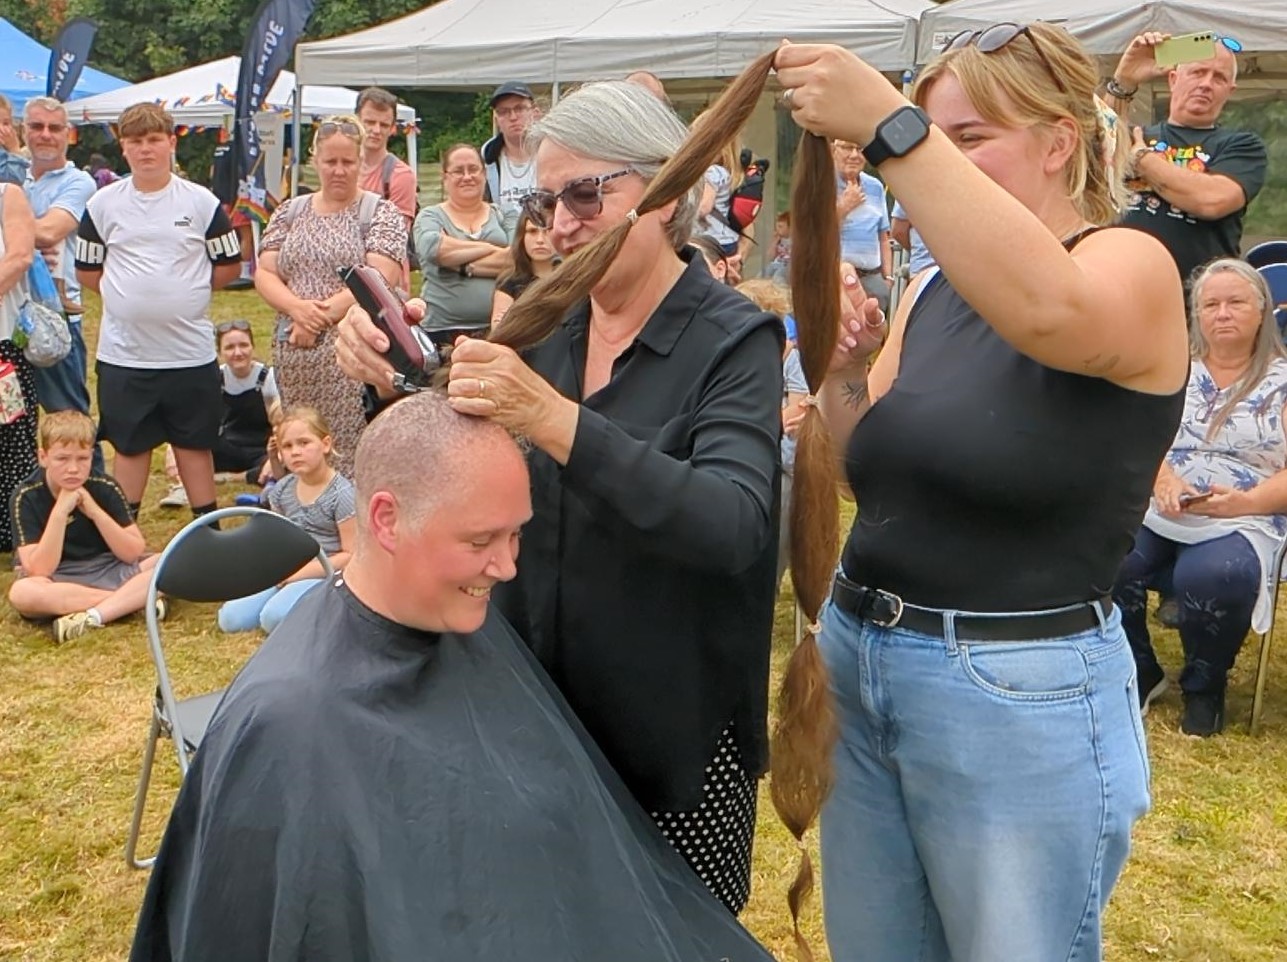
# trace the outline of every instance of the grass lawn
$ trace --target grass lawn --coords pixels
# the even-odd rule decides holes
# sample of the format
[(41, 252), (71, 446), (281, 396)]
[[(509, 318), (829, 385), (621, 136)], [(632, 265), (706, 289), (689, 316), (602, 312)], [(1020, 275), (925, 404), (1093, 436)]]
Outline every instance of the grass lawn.
[[(122, 852), (147, 727), (154, 682), (141, 619), (127, 619), (62, 648), (52, 646), (48, 632), (23, 622), (5, 608), (0, 618), (0, 960), (119, 960), (127, 950), (146, 875), (126, 868)], [(1262, 734), (1253, 740), (1245, 734), (1258, 641), (1250, 639), (1230, 682), (1228, 731), (1223, 737), (1193, 741), (1178, 734), (1178, 696), (1169, 692), (1146, 719), (1153, 767), (1154, 811), (1136, 828), (1135, 851), (1107, 916), (1107, 958), (1116, 962), (1268, 962), (1287, 959), (1287, 641), (1274, 658)], [(257, 635), (219, 636), (211, 606), (176, 603), (166, 627), (174, 675), (200, 689), (221, 684), (256, 647)], [(795, 844), (777, 823), (764, 791), (756, 843), (754, 895), (742, 919), (781, 959), (791, 958), (792, 946), (783, 892), (795, 868)], [(166, 488), (157, 463), (144, 505), (142, 527), (156, 550), (189, 518), (187, 511), (155, 507)], [(271, 316), (252, 291), (217, 294), (214, 317), (252, 319), (265, 358)], [(155, 844), (177, 783), (174, 759), (163, 744), (143, 844)], [(792, 643), (791, 598), (784, 592), (778, 611), (775, 664), (780, 666)], [(1178, 638), (1163, 630), (1160, 645), (1166, 665), (1179, 665)], [(807, 921), (811, 937), (824, 959), (817, 899)], [(85, 331), (93, 349), (98, 304), (93, 297)], [(220, 503), (230, 503), (235, 487), (220, 490)], [(12, 581), (6, 565), (0, 589)]]

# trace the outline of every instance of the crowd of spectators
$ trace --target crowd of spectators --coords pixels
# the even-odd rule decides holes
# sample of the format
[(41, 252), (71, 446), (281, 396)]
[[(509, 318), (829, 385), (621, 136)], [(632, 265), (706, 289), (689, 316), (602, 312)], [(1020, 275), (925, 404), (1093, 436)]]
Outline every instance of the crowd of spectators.
[[(963, 716), (1030, 744), (1090, 745), (1062, 728), (1021, 732), (980, 692), (990, 670), (1029, 680), (991, 641), (1065, 637), (1076, 658), (1139, 701), (1111, 714), (1123, 809), (1091, 832), (1043, 805), (1033, 835), (1108, 848), (1108, 865), (1085, 879), (1069, 868), (1066, 894), (1111, 888), (1135, 820), (1149, 804), (1137, 722), (1168, 684), (1146, 625), (1147, 591), (1175, 594), (1184, 653), (1182, 731), (1203, 737), (1223, 730), (1225, 681), (1247, 631), (1268, 624), (1274, 560), (1287, 532), (1287, 357), (1264, 280), (1238, 257), (1243, 212), (1266, 178), (1263, 143), (1215, 124), (1238, 76), (1233, 47), (1220, 43), (1212, 60), (1159, 71), (1151, 53), (1163, 35), (1142, 34), (1128, 48), (1103, 94), (1124, 109), (1141, 83), (1166, 76), (1172, 96), (1166, 123), (1117, 133), (1131, 192), (1122, 195), (1095, 164), (1113, 156), (1115, 118), (1097, 95), (1069, 107), (1069, 84), (1095, 90), (1088, 60), (1057, 27), (959, 37), (896, 111), (925, 109), (955, 142), (933, 135), (914, 176), (867, 169), (877, 130), (803, 103), (821, 82), (806, 47), (789, 54), (787, 104), (826, 139), (825, 208), (834, 207), (841, 296), (850, 314), (893, 334), (873, 365), (855, 337), (843, 337), (823, 381), (809, 388), (789, 284), (808, 218), (775, 211), (755, 279), (746, 277), (755, 228), (734, 216), (736, 191), (751, 171), (733, 128), (715, 158), (690, 156), (692, 139), (652, 73), (587, 85), (544, 112), (524, 81), (502, 83), (490, 97), (495, 137), (442, 153), (442, 202), (420, 208), (416, 172), (389, 150), (398, 100), (377, 87), (314, 127), (309, 155), (320, 189), (278, 204), (259, 239), (254, 289), (277, 316), (263, 361), (247, 321), (211, 322), (212, 293), (241, 276), (241, 237), (214, 193), (175, 174), (173, 117), (155, 103), (129, 107), (116, 127), (129, 175), (119, 178), (97, 154), (85, 171), (70, 162), (67, 109), (48, 97), (27, 101), (20, 125), (0, 99), (0, 537), (15, 549), (11, 607), (66, 642), (143, 608), (153, 559), (138, 526), (156, 448), (164, 445), (172, 486), (160, 504), (213, 512), (221, 477), (264, 488), (263, 502), (310, 532), (341, 571), (367, 518), (355, 491), (356, 454), (369, 420), (390, 394), (380, 334), (361, 314), (338, 269), (364, 263), (409, 296), (422, 330), (454, 356), (445, 389), (453, 409), (525, 437), (531, 513), (522, 560), (510, 544), (494, 600), (649, 817), (720, 902), (737, 914), (748, 900), (757, 779), (767, 767), (767, 690), (773, 602), (788, 560), (797, 434), (816, 409), (842, 452), (859, 511), (819, 633), (827, 665), (841, 679), (875, 637), (872, 599), (907, 595), (919, 646), (889, 676), (928, 733)], [(851, 957), (873, 927), (891, 947), (907, 937), (890, 919), (923, 900), (882, 891), (868, 854), (943, 880), (944, 944), (1057, 944), (1048, 932), (1006, 933), (956, 882), (999, 867), (960, 850), (927, 867), (915, 824), (856, 823), (853, 812), (939, 805), (905, 782), (874, 788), (858, 767), (881, 763), (864, 697), (841, 682), (839, 781), (824, 818), (823, 857), (835, 957)], [(1104, 439), (1115, 428), (1117, 484), (1074, 526), (1069, 492), (1091, 490), (1089, 473), (1050, 474), (1046, 435)], [(315, 561), (276, 587), (222, 606), (223, 631), (273, 630), (323, 578)], [(68, 332), (65, 358), (37, 368), (22, 347), (32, 267), (49, 271)], [(1003, 779), (975, 757), (951, 801), (1019, 814), (1019, 768)], [(1049, 281), (1050, 330), (1039, 332), (1013, 292), (1032, 280), (1007, 259), (1006, 232), (1025, 239)], [(1105, 283), (1115, 322), (1059, 326), (1087, 306), (1074, 272), (1104, 273), (1119, 260), (1137, 281), (1127, 293)], [(978, 677), (917, 689), (927, 659), (968, 644), (975, 619)], [(955, 204), (922, 176), (933, 158), (992, 219), (975, 233), (944, 213)], [(847, 53), (817, 53), (856, 88), (884, 96), (881, 78)], [(945, 728), (906, 756), (907, 772), (939, 766), (955, 735)], [(1031, 96), (1013, 115), (989, 114), (981, 102), (1028, 85)], [(85, 344), (83, 288), (103, 301), (97, 342)], [(1101, 760), (1071, 753), (1066, 773), (1101, 774)], [(1082, 360), (1096, 337), (1118, 344), (1110, 361)], [(909, 291), (897, 301), (896, 248), (907, 253)], [(695, 185), (682, 191), (657, 172), (679, 166)], [(1010, 175), (1039, 152), (1047, 159), (1027, 181)], [(692, 120), (694, 129), (728, 122), (714, 110)]]

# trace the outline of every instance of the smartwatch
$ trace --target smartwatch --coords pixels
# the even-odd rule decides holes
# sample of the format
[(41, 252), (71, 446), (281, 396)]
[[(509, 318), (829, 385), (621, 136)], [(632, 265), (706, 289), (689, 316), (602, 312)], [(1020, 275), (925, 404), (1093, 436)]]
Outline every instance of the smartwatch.
[(888, 159), (905, 156), (925, 140), (929, 132), (929, 118), (922, 109), (906, 104), (895, 111), (877, 125), (872, 141), (863, 148), (863, 154), (868, 163), (876, 167)]

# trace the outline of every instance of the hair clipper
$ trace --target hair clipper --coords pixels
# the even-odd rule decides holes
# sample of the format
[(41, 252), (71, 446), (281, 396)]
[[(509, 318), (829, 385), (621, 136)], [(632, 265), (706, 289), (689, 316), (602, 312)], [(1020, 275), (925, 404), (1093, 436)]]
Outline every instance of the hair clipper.
[(385, 354), (395, 370), (393, 387), (401, 392), (413, 392), (428, 385), (430, 376), (442, 364), (442, 358), (437, 348), (424, 331), (407, 316), (403, 301), (398, 297), (375, 268), (364, 264), (338, 269), (339, 276), (353, 294), (358, 305), (366, 311), (374, 323), (387, 336), (390, 346)]

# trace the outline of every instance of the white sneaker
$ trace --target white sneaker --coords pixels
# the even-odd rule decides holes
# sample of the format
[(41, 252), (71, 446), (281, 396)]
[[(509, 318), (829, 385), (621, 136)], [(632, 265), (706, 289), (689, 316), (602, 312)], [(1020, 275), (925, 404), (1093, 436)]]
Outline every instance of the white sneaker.
[(182, 484), (172, 486), (167, 494), (157, 503), (162, 507), (185, 507), (189, 506), (189, 501), (185, 490)]

